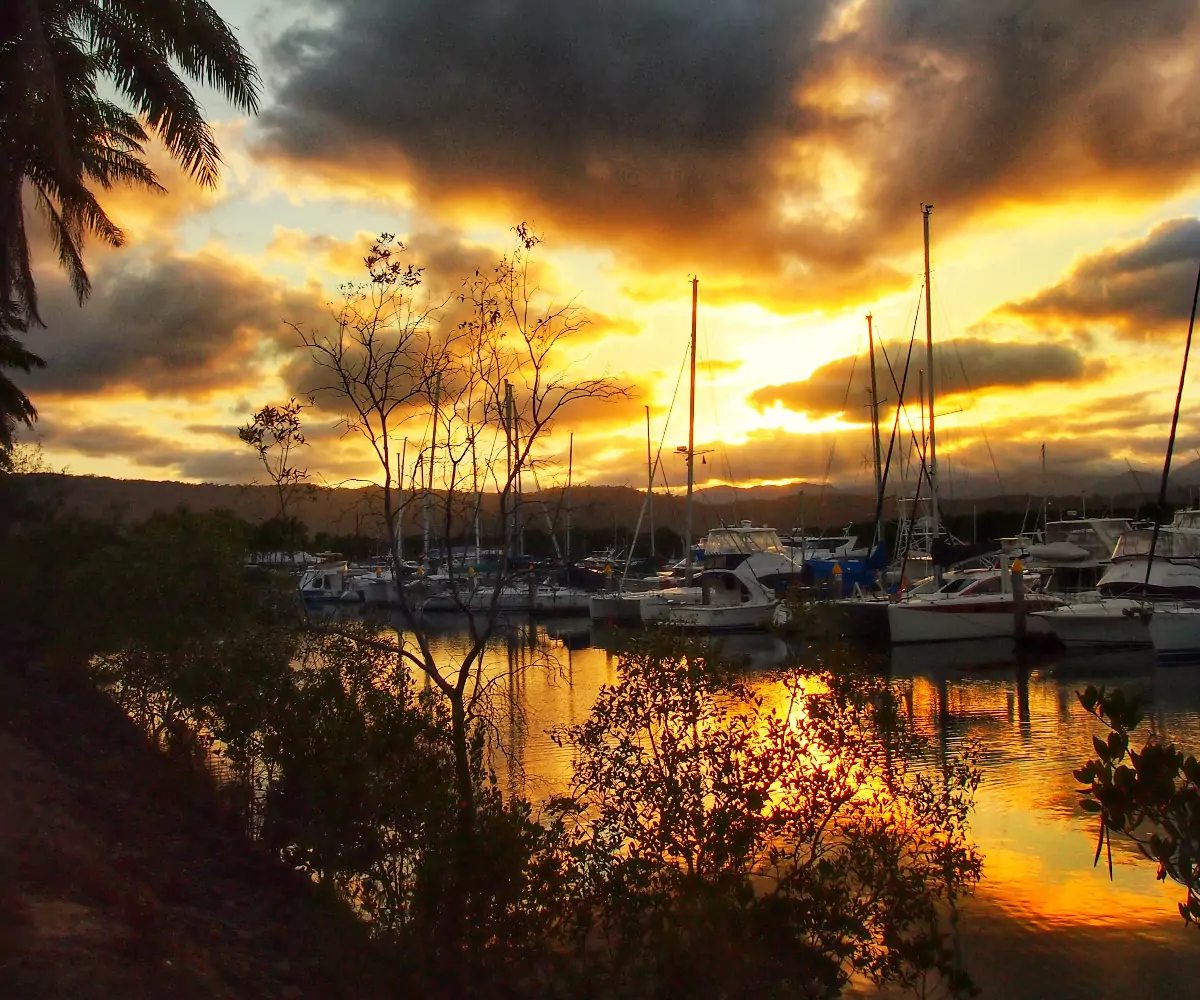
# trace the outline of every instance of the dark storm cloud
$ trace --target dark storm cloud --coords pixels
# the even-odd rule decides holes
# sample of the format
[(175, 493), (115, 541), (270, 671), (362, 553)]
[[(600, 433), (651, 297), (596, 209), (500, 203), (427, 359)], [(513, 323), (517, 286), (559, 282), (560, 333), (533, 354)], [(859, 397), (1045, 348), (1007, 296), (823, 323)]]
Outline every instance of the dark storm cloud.
[[(1192, 55), (1197, 39), (1197, 5), (1189, 0), (1155, 0), (1141, 4), (1096, 0), (911, 0), (864, 5), (862, 29), (834, 48), (900, 97), (881, 120), (889, 144), (873, 153), (865, 198), (885, 220), (925, 199), (961, 213), (996, 201), (1041, 202), (1090, 188), (1127, 197), (1145, 196), (1144, 185), (1161, 191), (1195, 174), (1200, 156), (1200, 115), (1192, 98), (1200, 75)], [(870, 129), (858, 132), (856, 139), (871, 137)]]
[(1124, 246), (1108, 248), (1082, 259), (1060, 281), (1029, 298), (1002, 306), (998, 311), (1028, 319), (1073, 324), (1104, 322), (1114, 324), (1123, 335), (1141, 340), (1161, 333), (1182, 335), (1188, 319), (1200, 255), (1200, 219), (1180, 218), (1157, 225), (1142, 239)]
[[(1106, 366), (1101, 360), (1087, 359), (1073, 346), (1053, 342), (1039, 343), (996, 342), (964, 337), (935, 346), (936, 391), (942, 396), (973, 390), (1022, 386), (1052, 382), (1080, 382), (1102, 376)], [(843, 357), (817, 368), (808, 379), (760, 388), (747, 397), (750, 404), (763, 411), (777, 404), (813, 419), (844, 413), (849, 420), (866, 421), (870, 371), (864, 358)], [(917, 400), (917, 371), (925, 365), (923, 349), (913, 353), (906, 396), (910, 405)], [(882, 361), (876, 360), (881, 404), (897, 397)], [(903, 377), (903, 357), (892, 359), (898, 381)]]
[(46, 283), (41, 297), (47, 329), (30, 336), (29, 346), (49, 362), (46, 368), (26, 378), (31, 388), (40, 394), (93, 394), (117, 390), (133, 390), (149, 395), (199, 395), (236, 386), (259, 378), (261, 350), (280, 335), (283, 318), (305, 317), (320, 309), (315, 292), (296, 290), (209, 252), (186, 257), (154, 247), (105, 257), (93, 274), (93, 293), (82, 308), (58, 275)]
[[(1015, 202), (1047, 202), (1086, 193), (1143, 197), (1169, 190), (1195, 175), (1200, 159), (1200, 115), (1196, 103), (1196, 5), (1188, 0), (1154, 0), (1139, 4), (1106, 0), (869, 0), (855, 9), (834, 2), (698, 3), (668, 0), (620, 6), (598, 0), (567, 4), (538, 0), (331, 0), (327, 24), (294, 28), (276, 41), (273, 52), (281, 83), (260, 135), (263, 151), (315, 165), (403, 174), (425, 195), (493, 199), (524, 213), (544, 209), (558, 226), (631, 252), (647, 267), (674, 269), (684, 262), (725, 272), (730, 288), (763, 301), (843, 302), (908, 280), (875, 257), (919, 244), (918, 202), (939, 204), (935, 234), (963, 225), (973, 213)], [(832, 149), (862, 172), (856, 210), (840, 215), (821, 194), (838, 169), (820, 155)]]
[(616, 5), (597, 0), (566, 4), (543, 0), (337, 0), (330, 26), (294, 28), (277, 41), (274, 52), (285, 82), (265, 122), (275, 147), (300, 158), (339, 158), (357, 148), (381, 145), (410, 158), (428, 183), (472, 186), (494, 179), (503, 186), (517, 172), (551, 195), (609, 202), (618, 213), (631, 208), (614, 200), (619, 196), (663, 210), (709, 212), (725, 201), (739, 204), (756, 197), (740, 159), (775, 133), (794, 128), (790, 92), (806, 49), (825, 14), (822, 3), (694, 4), (672, 0)]

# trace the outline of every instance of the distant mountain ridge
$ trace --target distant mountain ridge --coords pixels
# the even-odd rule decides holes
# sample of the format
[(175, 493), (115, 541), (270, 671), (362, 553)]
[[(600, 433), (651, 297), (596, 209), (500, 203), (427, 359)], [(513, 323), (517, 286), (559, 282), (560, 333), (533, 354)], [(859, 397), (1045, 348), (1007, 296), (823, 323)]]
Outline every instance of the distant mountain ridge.
[[(262, 486), (195, 484), (56, 474), (39, 474), (27, 477), (40, 501), (63, 511), (106, 520), (136, 522), (156, 512), (182, 508), (198, 512), (225, 509), (254, 524), (269, 519), (276, 511), (273, 489)], [(803, 523), (810, 530), (833, 529), (873, 519), (875, 499), (868, 493), (812, 483), (743, 487), (720, 485), (698, 489), (693, 516), (695, 532), (745, 519), (786, 531)], [(378, 490), (372, 487), (350, 488), (315, 487), (295, 512), (311, 532), (381, 534)], [(1064, 476), (1052, 481), (1051, 511), (1098, 512), (1113, 504), (1125, 510), (1149, 506), (1157, 497), (1158, 475), (1127, 472), (1095, 480), (1084, 489)], [(572, 492), (572, 524), (577, 530), (591, 532), (632, 531), (643, 509), (645, 493), (628, 486), (574, 486)], [(957, 489), (957, 482), (947, 482), (942, 505), (948, 513), (969, 513), (973, 510), (1037, 510), (1042, 490), (1021, 487), (1021, 476), (1005, 481), (1005, 489), (981, 496)], [(551, 519), (560, 524), (564, 496), (557, 490), (525, 495), (528, 526), (544, 529)], [(685, 521), (684, 490), (674, 488), (669, 495), (655, 493), (652, 523), (682, 532)], [(1200, 486), (1200, 461), (1194, 461), (1172, 474), (1169, 501), (1177, 506), (1192, 503)], [(406, 533), (419, 531), (419, 505), (411, 504), (405, 518)], [(891, 497), (885, 505), (885, 516), (893, 519), (897, 506)], [(641, 529), (645, 532), (651, 520), (647, 513)]]

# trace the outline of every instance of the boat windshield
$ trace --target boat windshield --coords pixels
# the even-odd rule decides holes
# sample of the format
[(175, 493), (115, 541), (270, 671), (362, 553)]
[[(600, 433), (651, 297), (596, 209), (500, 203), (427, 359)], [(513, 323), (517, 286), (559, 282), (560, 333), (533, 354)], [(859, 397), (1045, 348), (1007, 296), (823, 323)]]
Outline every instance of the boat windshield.
[(782, 545), (775, 529), (750, 529), (748, 530), (721, 530), (711, 531), (705, 540), (704, 549), (705, 556), (743, 554), (759, 551), (782, 553)]
[[(1200, 560), (1200, 533), (1175, 531), (1168, 527), (1162, 527), (1153, 551), (1156, 558)], [(1119, 539), (1113, 554), (1114, 560), (1149, 556), (1153, 535), (1152, 529), (1138, 529), (1124, 533)]]

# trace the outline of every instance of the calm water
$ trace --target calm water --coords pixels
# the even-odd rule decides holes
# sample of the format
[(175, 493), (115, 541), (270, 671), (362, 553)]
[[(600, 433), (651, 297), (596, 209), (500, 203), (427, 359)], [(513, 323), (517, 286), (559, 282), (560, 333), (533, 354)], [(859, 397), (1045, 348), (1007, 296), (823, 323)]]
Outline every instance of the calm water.
[[(1182, 889), (1155, 881), (1155, 867), (1126, 845), (1114, 841), (1114, 876), (1092, 865), (1097, 823), (1078, 809), (1072, 770), (1089, 757), (1092, 735), (1101, 729), (1080, 707), (1074, 693), (1090, 683), (1118, 686), (1143, 694), (1148, 726), (1192, 752), (1200, 751), (1200, 668), (1157, 668), (1152, 660), (1135, 655), (1083, 657), (1018, 664), (1006, 643), (858, 654), (892, 677), (915, 724), (935, 735), (949, 751), (970, 738), (982, 742), (984, 775), (972, 824), (976, 841), (984, 856), (984, 875), (975, 897), (963, 905), (958, 943), (972, 976), (988, 998), (1200, 997), (1200, 931), (1184, 929), (1176, 908)], [(524, 626), (513, 627), (494, 642), (486, 666), (496, 681), (497, 741), (515, 765), (505, 770), (508, 786), (537, 798), (566, 783), (570, 773), (570, 754), (553, 745), (547, 730), (586, 718), (600, 685), (617, 680), (613, 636), (581, 626)], [(783, 663), (791, 656), (814, 667), (823, 655), (819, 648), (797, 652), (769, 635), (746, 635), (723, 640), (728, 652), (744, 657), (749, 672)], [(464, 647), (466, 640), (451, 628), (436, 640), (447, 654)]]

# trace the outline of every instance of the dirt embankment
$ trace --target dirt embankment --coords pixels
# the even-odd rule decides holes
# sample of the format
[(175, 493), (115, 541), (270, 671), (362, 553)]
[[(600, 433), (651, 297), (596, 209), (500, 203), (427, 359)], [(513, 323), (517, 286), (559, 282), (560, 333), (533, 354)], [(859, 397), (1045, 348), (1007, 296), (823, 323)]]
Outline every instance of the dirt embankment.
[(223, 818), (210, 785), (186, 764), (150, 750), (130, 720), (81, 676), (38, 668), (0, 652), (0, 996), (29, 1000), (113, 998), (148, 1000), (389, 997), (397, 995), (397, 969), (388, 967), (352, 916), (307, 879), (256, 848)]

